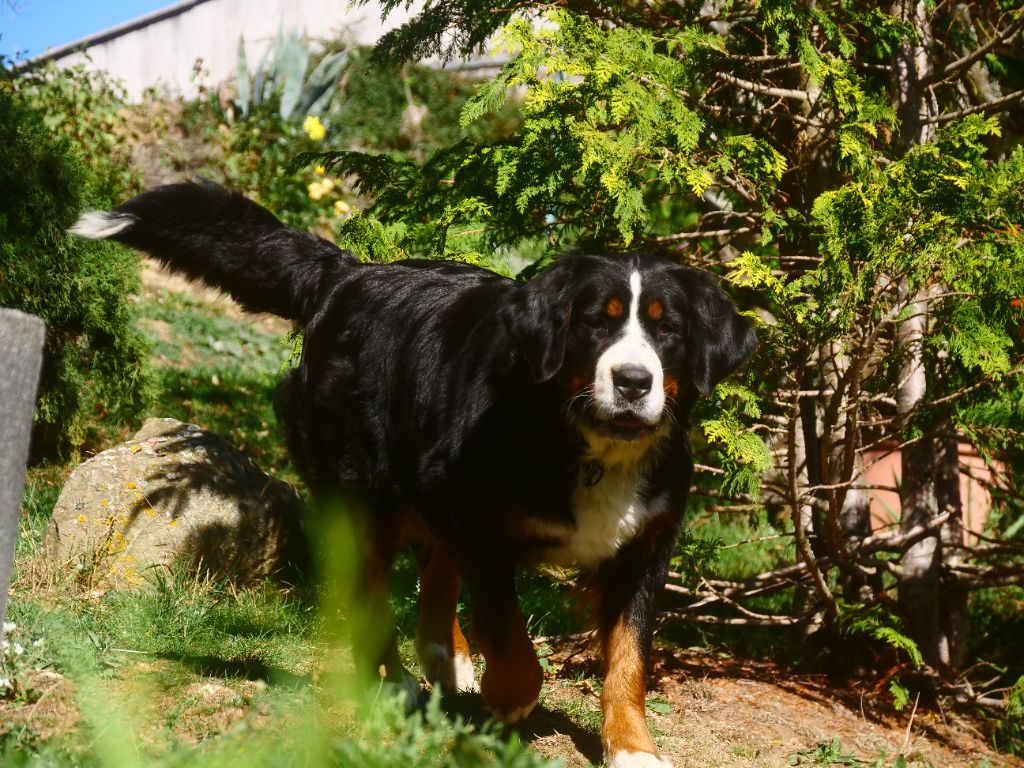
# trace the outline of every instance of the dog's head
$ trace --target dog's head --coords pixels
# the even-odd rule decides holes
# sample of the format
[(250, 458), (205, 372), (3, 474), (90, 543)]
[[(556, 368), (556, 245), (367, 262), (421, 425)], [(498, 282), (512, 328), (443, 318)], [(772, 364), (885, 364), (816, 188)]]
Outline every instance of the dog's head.
[(584, 430), (618, 441), (629, 441), (655, 434), (671, 420), (674, 402), (681, 397), (709, 393), (717, 382), (738, 366), (755, 348), (755, 332), (708, 275), (668, 263), (648, 254), (598, 255), (573, 254), (562, 258), (528, 285), (510, 324), (520, 352), (537, 382), (557, 380), (570, 400), (570, 413)]

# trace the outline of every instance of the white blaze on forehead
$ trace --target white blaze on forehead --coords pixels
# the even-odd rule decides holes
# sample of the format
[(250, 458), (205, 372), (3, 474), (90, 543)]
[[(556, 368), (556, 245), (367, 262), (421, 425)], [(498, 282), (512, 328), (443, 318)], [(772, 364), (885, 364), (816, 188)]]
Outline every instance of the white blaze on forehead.
[[(596, 365), (594, 391), (599, 416), (608, 417), (627, 410), (651, 424), (657, 423), (660, 419), (665, 402), (661, 361), (640, 321), (642, 279), (639, 270), (630, 272), (630, 302), (627, 321), (622, 334), (599, 358)], [(626, 365), (643, 366), (652, 376), (651, 390), (645, 397), (630, 404), (616, 393), (612, 377), (613, 369)]]

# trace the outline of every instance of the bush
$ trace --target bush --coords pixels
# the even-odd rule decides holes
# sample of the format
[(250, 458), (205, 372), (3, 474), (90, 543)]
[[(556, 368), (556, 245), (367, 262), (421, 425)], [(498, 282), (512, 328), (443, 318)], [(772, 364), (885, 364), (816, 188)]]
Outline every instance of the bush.
[(131, 113), (126, 106), (127, 94), (122, 84), (101, 71), (90, 71), (84, 63), (63, 69), (51, 61), (19, 73), (14, 83), (19, 100), (38, 114), (52, 133), (69, 137), (80, 152), (80, 158), (92, 175), (90, 185), (103, 198), (118, 201), (142, 191), (141, 175), (132, 162), (132, 146), (138, 137), (132, 128)]
[(107, 201), (95, 199), (89, 191), (92, 176), (75, 154), (71, 138), (52, 135), (38, 114), (24, 104), (9, 83), (0, 83), (0, 306), (12, 307), (37, 315), (47, 322), (44, 361), (32, 440), (32, 459), (67, 457), (79, 450), (89, 436), (89, 417), (109, 415), (116, 420), (134, 417), (144, 407), (150, 390), (145, 343), (133, 326), (133, 312), (128, 296), (139, 287), (139, 268), (131, 253), (114, 245), (71, 238), (65, 232), (83, 209), (105, 206)]

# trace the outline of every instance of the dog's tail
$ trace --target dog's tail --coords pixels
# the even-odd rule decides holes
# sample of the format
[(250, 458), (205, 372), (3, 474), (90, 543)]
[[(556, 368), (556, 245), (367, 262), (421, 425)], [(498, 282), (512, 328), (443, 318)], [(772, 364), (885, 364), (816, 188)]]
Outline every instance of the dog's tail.
[(131, 199), (109, 212), (87, 212), (68, 231), (88, 239), (112, 239), (148, 253), (173, 270), (226, 291), (249, 311), (268, 312), (306, 324), (336, 281), (342, 270), (356, 263), (355, 258), (325, 239), (286, 227), (272, 213), (241, 195), (209, 182), (187, 182), (159, 187)]

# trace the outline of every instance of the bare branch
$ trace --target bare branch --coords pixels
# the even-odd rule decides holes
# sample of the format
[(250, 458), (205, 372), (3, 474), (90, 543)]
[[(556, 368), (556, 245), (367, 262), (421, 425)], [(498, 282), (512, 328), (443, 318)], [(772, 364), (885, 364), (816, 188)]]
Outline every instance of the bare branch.
[(964, 72), (996, 46), (1012, 39), (1024, 26), (1024, 13), (1021, 13), (1016, 21), (1004, 30), (995, 34), (987, 43), (947, 65), (943, 69), (933, 73), (924, 79), (923, 85), (927, 87)]
[(1013, 106), (1020, 102), (1024, 102), (1024, 88), (999, 99), (951, 113), (945, 113), (923, 120), (924, 123), (930, 123), (943, 124), (957, 120), (972, 114), (1002, 111), (1003, 108)]
[(760, 618), (748, 617), (723, 617), (711, 615), (693, 615), (673, 610), (659, 612), (659, 620), (684, 619), (690, 622), (736, 626), (785, 627), (789, 627), (805, 623), (806, 619), (790, 616), (765, 616)]
[(654, 243), (667, 243), (705, 238), (727, 237), (749, 233), (755, 231), (753, 227), (738, 227), (740, 228), (685, 232), (649, 238), (648, 241)]
[(744, 90), (761, 95), (770, 96), (777, 98), (790, 99), (810, 103), (810, 93), (802, 90), (771, 87), (738, 78), (723, 72), (717, 72), (715, 76), (720, 80), (738, 87)]
[(879, 534), (866, 537), (857, 547), (857, 551), (861, 553), (870, 553), (880, 551), (897, 551), (940, 528), (954, 513), (950, 510), (932, 519), (928, 524), (916, 526), (900, 534), (884, 535)]

